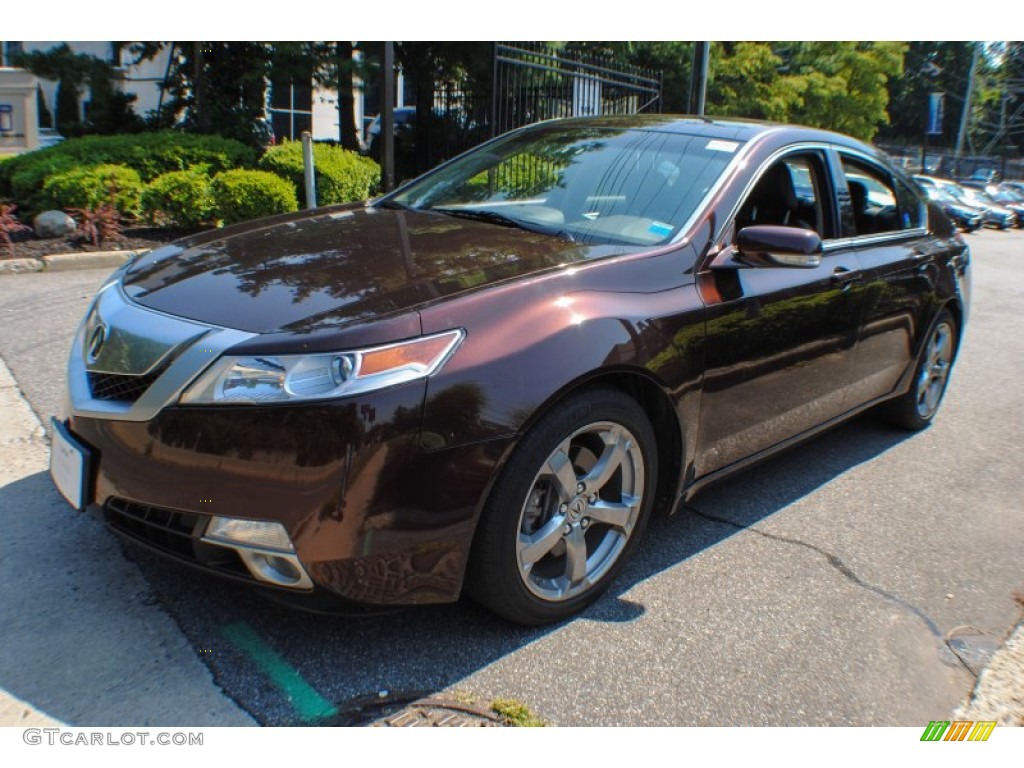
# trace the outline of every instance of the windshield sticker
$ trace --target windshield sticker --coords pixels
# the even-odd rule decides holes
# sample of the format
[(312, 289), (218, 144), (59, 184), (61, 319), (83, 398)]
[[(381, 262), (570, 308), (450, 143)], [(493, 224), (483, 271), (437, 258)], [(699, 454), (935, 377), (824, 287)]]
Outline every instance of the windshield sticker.
[(663, 237), (670, 235), (674, 228), (671, 224), (655, 221), (647, 228), (649, 233)]
[(706, 150), (719, 151), (731, 153), (735, 152), (739, 145), (739, 143), (737, 142), (721, 140), (710, 140), (706, 146)]

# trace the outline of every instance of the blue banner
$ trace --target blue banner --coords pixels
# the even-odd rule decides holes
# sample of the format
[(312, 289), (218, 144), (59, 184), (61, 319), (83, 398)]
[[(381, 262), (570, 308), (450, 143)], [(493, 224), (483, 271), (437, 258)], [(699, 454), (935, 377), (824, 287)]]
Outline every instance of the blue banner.
[(928, 124), (927, 133), (930, 135), (938, 135), (943, 132), (942, 128), (944, 113), (944, 104), (945, 94), (941, 92), (933, 92), (929, 94), (928, 113)]

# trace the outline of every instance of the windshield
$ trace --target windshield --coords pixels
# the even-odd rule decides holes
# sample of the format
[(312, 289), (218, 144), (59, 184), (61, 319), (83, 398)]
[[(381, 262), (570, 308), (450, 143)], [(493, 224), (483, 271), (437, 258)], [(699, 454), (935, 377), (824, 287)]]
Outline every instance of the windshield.
[(950, 204), (955, 204), (959, 202), (952, 194), (947, 191), (933, 187), (927, 187), (926, 191), (930, 199), (939, 202)]
[(970, 202), (984, 206), (990, 206), (994, 205), (994, 201), (985, 193), (974, 188), (964, 187), (963, 190), (965, 199)]
[(588, 244), (658, 245), (669, 241), (687, 221), (740, 147), (740, 142), (654, 130), (564, 124), (543, 126), (519, 133), (476, 150), (379, 203), (480, 219), (497, 225), (517, 226)]
[(992, 198), (1001, 203), (1011, 203), (1015, 204), (1020, 203), (1022, 199), (1020, 195), (1008, 189), (998, 189), (990, 193)]

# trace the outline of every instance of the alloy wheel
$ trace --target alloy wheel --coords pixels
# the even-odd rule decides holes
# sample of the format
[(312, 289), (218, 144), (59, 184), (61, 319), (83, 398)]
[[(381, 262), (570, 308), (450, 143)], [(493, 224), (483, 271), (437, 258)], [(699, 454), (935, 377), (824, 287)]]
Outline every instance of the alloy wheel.
[(580, 595), (602, 578), (621, 556), (634, 530), (642, 508), (645, 470), (643, 455), (636, 437), (622, 424), (602, 421), (583, 426), (561, 442), (549, 455), (535, 477), (520, 514), (516, 551), (520, 577), (530, 593), (546, 601), (564, 601)]
[(938, 324), (929, 339), (923, 363), (918, 378), (916, 397), (918, 415), (923, 419), (931, 418), (939, 406), (951, 369), (953, 357), (953, 330), (949, 322), (943, 321)]

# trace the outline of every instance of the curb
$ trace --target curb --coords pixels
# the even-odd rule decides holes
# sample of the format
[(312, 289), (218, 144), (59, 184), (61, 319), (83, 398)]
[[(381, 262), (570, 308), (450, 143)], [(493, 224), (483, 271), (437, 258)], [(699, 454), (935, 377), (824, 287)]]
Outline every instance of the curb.
[(954, 716), (959, 719), (986, 720), (996, 720), (1000, 725), (1013, 726), (1024, 726), (1024, 620), (1017, 625), (1004, 645), (991, 657), (986, 667), (978, 677), (977, 683), (969, 701), (954, 712)]
[(0, 275), (45, 271), (49, 272), (107, 268), (115, 268), (141, 252), (133, 251), (98, 251), (94, 252), (52, 254), (37, 258), (25, 258), (0, 260)]
[(15, 259), (10, 259), (0, 260), (0, 274), (13, 274), (35, 272), (41, 271), (44, 265), (40, 260), (32, 258), (19, 258)]

